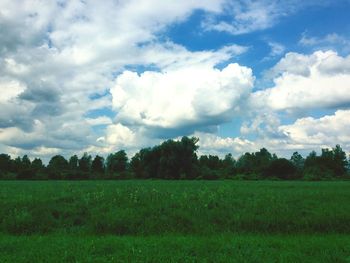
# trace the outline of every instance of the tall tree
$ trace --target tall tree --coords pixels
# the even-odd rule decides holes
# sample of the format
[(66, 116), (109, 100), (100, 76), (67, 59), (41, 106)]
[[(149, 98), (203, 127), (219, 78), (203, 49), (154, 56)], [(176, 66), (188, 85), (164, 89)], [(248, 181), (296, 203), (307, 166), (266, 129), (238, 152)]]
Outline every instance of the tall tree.
[(305, 160), (304, 159), (298, 152), (294, 152), (291, 157), (290, 160), (293, 164), (298, 170), (302, 170), (304, 165)]
[(278, 159), (273, 159), (269, 164), (269, 165), (264, 172), (265, 177), (273, 177), (283, 179), (289, 179), (287, 180), (293, 179), (297, 179), (298, 177), (297, 169), (294, 164), (290, 161), (284, 158), (280, 158)]
[(104, 158), (98, 155), (97, 154), (92, 162), (92, 167), (91, 165), (92, 172), (98, 174), (102, 174), (104, 171)]
[(78, 168), (80, 172), (84, 174), (84, 177), (87, 177), (91, 169), (92, 157), (86, 153), (84, 153), (82, 157), (79, 159), (78, 164)]
[(4, 174), (10, 172), (12, 167), (11, 157), (9, 155), (5, 154), (0, 154), (0, 174)]
[(17, 179), (28, 180), (33, 179), (35, 175), (35, 173), (31, 168), (31, 162), (28, 156), (26, 155), (25, 155), (19, 160), (18, 161), (18, 165), (17, 175)]
[(69, 167), (71, 171), (77, 171), (78, 169), (79, 163), (79, 159), (77, 155), (74, 155), (70, 157), (69, 162)]
[(128, 158), (126, 152), (123, 150), (121, 150), (113, 154), (108, 155), (106, 162), (107, 170), (110, 174), (115, 174), (113, 173), (119, 174), (125, 172), (127, 168)]
[(193, 178), (198, 176), (197, 157), (196, 152), (198, 148), (197, 144), (198, 140), (196, 137), (189, 138), (185, 136), (180, 141), (168, 140), (152, 148), (141, 149), (132, 159), (130, 165), (132, 170), (136, 175), (137, 178), (157, 178), (170, 179)]
[(65, 179), (68, 171), (69, 171), (69, 167), (68, 162), (62, 155), (54, 155), (49, 162), (48, 166), (47, 166), (49, 174), (49, 178), (52, 179)]
[(336, 145), (335, 148), (332, 149), (333, 153), (333, 158), (334, 162), (333, 169), (335, 173), (336, 176), (342, 176), (346, 174), (347, 170), (347, 168), (349, 164), (346, 157), (346, 153), (344, 152), (340, 146), (341, 145)]
[(223, 167), (224, 171), (225, 178), (229, 178), (235, 175), (236, 175), (236, 162), (234, 158), (233, 158), (231, 153), (227, 154), (226, 154), (222, 162)]

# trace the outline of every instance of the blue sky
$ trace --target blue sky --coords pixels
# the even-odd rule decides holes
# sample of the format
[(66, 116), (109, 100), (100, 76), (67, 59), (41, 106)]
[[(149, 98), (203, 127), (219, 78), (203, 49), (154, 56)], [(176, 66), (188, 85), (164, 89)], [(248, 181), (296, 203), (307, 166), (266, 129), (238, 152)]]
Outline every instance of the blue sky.
[(58, 153), (67, 156), (77, 153), (106, 154), (124, 148), (131, 155), (142, 147), (151, 146), (169, 138), (175, 139), (184, 135), (200, 137), (200, 154), (223, 154), (231, 152), (235, 156), (264, 147), (283, 156), (290, 156), (294, 150), (303, 153), (340, 144), (346, 151), (350, 150), (350, 71), (350, 1), (252, 0), (197, 0), (175, 1), (139, 0), (122, 1), (108, 0), (103, 2), (74, 0), (70, 1), (12, 1), (2, 0), (0, 7), (0, 152), (46, 158)]

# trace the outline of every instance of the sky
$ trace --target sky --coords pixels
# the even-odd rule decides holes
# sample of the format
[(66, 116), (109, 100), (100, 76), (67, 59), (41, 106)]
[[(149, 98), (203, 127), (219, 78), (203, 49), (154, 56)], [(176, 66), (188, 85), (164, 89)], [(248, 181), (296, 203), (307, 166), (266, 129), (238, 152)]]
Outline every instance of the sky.
[(170, 0), (0, 0), (0, 151), (15, 156), (26, 154), (46, 160), (57, 153), (66, 156), (85, 153), (104, 155), (123, 149), (130, 155), (142, 148), (155, 145), (167, 139), (176, 139), (182, 136), (194, 136), (199, 138), (200, 154), (216, 154), (220, 156), (231, 153), (236, 157), (245, 152), (256, 151), (263, 147), (278, 155), (288, 157), (295, 151), (305, 154), (340, 144), (345, 151), (350, 152), (350, 0), (344, 0)]

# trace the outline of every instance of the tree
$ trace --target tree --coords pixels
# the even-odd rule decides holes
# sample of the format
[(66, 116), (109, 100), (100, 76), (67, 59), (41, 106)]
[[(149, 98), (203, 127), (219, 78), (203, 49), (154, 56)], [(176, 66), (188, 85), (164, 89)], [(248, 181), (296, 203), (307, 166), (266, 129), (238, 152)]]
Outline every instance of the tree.
[(254, 156), (253, 161), (256, 173), (259, 174), (263, 173), (265, 169), (269, 166), (271, 161), (275, 159), (276, 159), (276, 155), (271, 155), (271, 153), (265, 148), (263, 148), (259, 150), (261, 151), (255, 153)]
[(59, 155), (54, 155), (49, 162), (48, 166), (47, 166), (49, 174), (49, 179), (64, 179), (66, 176), (66, 174), (69, 170), (69, 166), (67, 161), (63, 156)]
[(266, 148), (262, 148), (259, 152), (251, 153), (246, 153), (239, 158), (236, 164), (237, 170), (237, 172), (244, 174), (249, 175), (255, 178), (262, 175), (270, 164), (271, 161), (276, 159), (277, 157), (276, 155), (272, 155)]
[(179, 165), (180, 169), (179, 173), (181, 178), (185, 178), (190, 179), (196, 178), (198, 175), (198, 158), (196, 153), (199, 147), (197, 144), (199, 142), (199, 138), (195, 137), (190, 138), (186, 136), (185, 136), (181, 138), (180, 147), (180, 161)]
[(108, 155), (106, 162), (107, 170), (110, 174), (116, 174), (114, 173), (120, 174), (126, 171), (127, 167), (128, 158), (126, 152), (123, 150), (121, 150), (113, 154)]
[(26, 180), (34, 179), (35, 173), (31, 168), (31, 162), (28, 156), (26, 155), (24, 155), (21, 159), (17, 159), (18, 168), (17, 173), (17, 179)]
[(39, 158), (35, 158), (31, 164), (31, 170), (32, 170), (34, 174), (36, 179), (47, 179), (46, 174), (44, 172), (45, 166), (43, 164), (41, 159)]
[(224, 160), (222, 162), (223, 167), (224, 171), (224, 177), (227, 178), (234, 176), (237, 172), (236, 171), (236, 162), (234, 158), (233, 158), (231, 153), (230, 153), (226, 155), (225, 154)]
[(348, 164), (345, 153), (339, 145), (336, 145), (335, 148), (331, 149), (326, 148), (321, 150), (321, 155), (317, 156), (316, 152), (311, 152), (305, 161), (304, 170), (304, 176), (309, 179), (314, 180), (327, 179), (335, 177), (340, 177), (346, 174)]
[(159, 168), (158, 170), (160, 157), (161, 152), (159, 146), (156, 146), (152, 148), (146, 148), (142, 149), (132, 157), (130, 164), (130, 167), (136, 178), (144, 179), (153, 178), (160, 178), (160, 176), (158, 176)]
[(222, 168), (222, 163), (218, 156), (214, 155), (202, 155), (201, 157), (200, 155), (199, 162), (200, 166), (205, 166), (213, 170), (218, 170)]
[(70, 157), (69, 162), (69, 167), (71, 171), (76, 171), (78, 170), (79, 160), (77, 155), (74, 155)]
[(275, 177), (277, 178), (290, 180), (291, 179), (296, 179), (298, 178), (297, 169), (292, 162), (284, 158), (278, 158), (280, 159), (275, 159), (271, 161), (269, 165), (264, 172), (265, 177)]
[(31, 166), (32, 169), (37, 172), (38, 171), (44, 168), (44, 166), (41, 159), (39, 158), (35, 158), (32, 163)]
[(305, 169), (309, 167), (317, 165), (317, 155), (315, 151), (311, 151), (307, 157), (306, 158), (304, 164), (304, 169)]
[(223, 176), (223, 164), (219, 157), (214, 155), (201, 155), (199, 159), (200, 174), (202, 179), (210, 179), (208, 180), (218, 179)]
[(29, 169), (31, 165), (31, 162), (28, 156), (26, 155), (25, 154), (22, 158), (21, 163), (22, 169)]
[(347, 168), (349, 164), (346, 157), (346, 153), (344, 152), (340, 146), (341, 145), (336, 145), (334, 149), (333, 147), (333, 158), (334, 162), (333, 169), (336, 176), (342, 176), (346, 174), (347, 170)]
[(92, 162), (91, 168), (93, 173), (100, 174), (102, 174), (104, 171), (104, 158), (98, 155), (97, 154)]
[(11, 157), (9, 155), (5, 154), (0, 154), (0, 178), (6, 174), (10, 172), (11, 172), (12, 168), (12, 164)]
[(89, 173), (90, 173), (91, 167), (92, 159), (91, 155), (89, 155), (86, 153), (84, 153), (82, 157), (79, 159), (78, 163), (78, 167), (80, 174), (82, 177), (83, 178), (87, 178)]
[(291, 157), (290, 160), (296, 168), (300, 171), (303, 169), (305, 160), (304, 159), (298, 152), (294, 152)]
[(195, 144), (198, 142), (198, 139), (194, 137), (190, 138), (186, 137), (182, 137), (181, 141), (168, 140), (164, 142), (160, 145), (158, 147), (154, 147), (153, 152), (155, 153), (153, 162), (158, 166), (157, 173), (156, 171), (157, 177), (167, 179), (188, 179), (195, 178), (197, 175), (196, 167), (197, 163), (197, 158), (196, 151), (199, 147)]
[(253, 173), (253, 154), (246, 152), (246, 153), (239, 157), (236, 164), (237, 172), (241, 174), (249, 174)]
[(196, 178), (198, 175), (197, 157), (196, 152), (198, 148), (196, 144), (199, 140), (195, 137), (189, 138), (185, 136), (180, 141), (168, 140), (163, 142), (163, 143), (152, 148), (145, 148), (140, 150), (131, 160), (130, 166), (132, 170), (137, 178), (152, 178), (175, 179), (189, 179)]
[(149, 150), (147, 149), (142, 149), (132, 157), (130, 162), (130, 166), (131, 170), (134, 174), (136, 178), (143, 179), (144, 179), (148, 178), (148, 174), (146, 174), (146, 170), (144, 166), (144, 151)]

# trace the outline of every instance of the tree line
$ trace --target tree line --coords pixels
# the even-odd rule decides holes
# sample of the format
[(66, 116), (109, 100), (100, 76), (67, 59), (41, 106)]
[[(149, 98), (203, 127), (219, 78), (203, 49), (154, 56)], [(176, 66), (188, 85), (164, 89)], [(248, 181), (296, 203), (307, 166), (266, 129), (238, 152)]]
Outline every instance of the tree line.
[(60, 155), (54, 155), (46, 166), (38, 157), (31, 161), (27, 155), (13, 159), (7, 154), (0, 154), (0, 179), (37, 180), (74, 180), (97, 179), (203, 179), (211, 180), (218, 179), (271, 179), (294, 180), (300, 179), (315, 180), (350, 179), (349, 170), (349, 163), (346, 154), (338, 144), (333, 149), (322, 149), (320, 156), (314, 150), (305, 158), (297, 152), (293, 153), (290, 159), (280, 158), (275, 154), (271, 154), (267, 149), (263, 148), (256, 152), (251, 153), (247, 152), (235, 160), (230, 153), (223, 158), (213, 155), (207, 155), (197, 156), (198, 138), (184, 136), (180, 141), (168, 140), (156, 146), (142, 149), (133, 156), (130, 160), (124, 150), (109, 154), (106, 159), (98, 155), (94, 157), (86, 153), (79, 157), (74, 155), (67, 159)]

